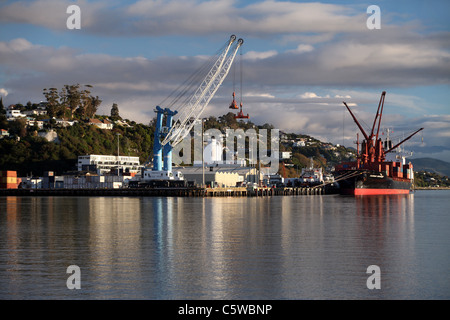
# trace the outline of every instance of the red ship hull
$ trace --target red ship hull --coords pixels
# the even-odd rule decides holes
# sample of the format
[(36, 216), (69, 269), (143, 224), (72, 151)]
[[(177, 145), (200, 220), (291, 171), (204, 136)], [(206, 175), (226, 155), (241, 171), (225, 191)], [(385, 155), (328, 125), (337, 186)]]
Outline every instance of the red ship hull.
[(341, 193), (341, 194), (346, 195), (357, 195), (355, 196), (364, 195), (392, 195), (405, 194), (409, 194), (411, 190), (399, 189), (371, 189), (366, 188), (362, 189), (343, 189)]

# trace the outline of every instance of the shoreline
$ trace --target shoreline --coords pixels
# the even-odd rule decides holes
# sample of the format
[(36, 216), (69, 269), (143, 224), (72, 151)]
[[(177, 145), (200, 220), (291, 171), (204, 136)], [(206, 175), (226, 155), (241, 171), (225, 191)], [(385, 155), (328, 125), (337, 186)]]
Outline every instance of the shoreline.
[[(143, 188), (93, 189), (0, 189), (0, 196), (94, 196), (123, 196), (127, 197), (154, 196), (197, 197), (226, 197), (230, 196), (235, 197), (250, 197), (294, 195), (313, 195), (338, 194), (337, 190), (322, 188), (299, 188), (295, 187), (273, 188), (265, 188), (261, 187), (248, 189), (243, 187), (225, 188), (210, 188), (188, 187), (181, 187), (179, 188), (151, 188), (147, 189)], [(410, 190), (412, 192), (426, 190), (450, 190), (450, 187), (417, 187)]]
[(412, 190), (450, 190), (450, 187), (416, 187)]
[(320, 187), (294, 187), (272, 188), (261, 187), (253, 188), (238, 187), (218, 188), (182, 187), (172, 188), (135, 188), (101, 189), (0, 189), (0, 196), (139, 196), (166, 196), (189, 197), (219, 197), (223, 196), (244, 197), (280, 196), (285, 195), (310, 195), (335, 194), (337, 190)]

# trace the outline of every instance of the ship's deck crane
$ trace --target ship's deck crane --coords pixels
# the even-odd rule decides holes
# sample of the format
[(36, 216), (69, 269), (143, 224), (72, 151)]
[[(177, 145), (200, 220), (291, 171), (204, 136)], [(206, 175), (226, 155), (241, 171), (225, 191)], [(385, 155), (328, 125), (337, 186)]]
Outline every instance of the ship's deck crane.
[[(370, 135), (367, 134), (351, 110), (344, 101), (343, 103), (351, 115), (354, 121), (360, 130), (364, 137), (364, 139), (361, 145), (361, 153), (358, 157), (357, 162), (357, 167), (359, 168), (361, 164), (366, 168), (368, 168), (373, 164), (380, 163), (384, 161), (386, 157), (386, 153), (391, 152), (399, 146), (408, 140), (417, 133), (424, 129), (422, 127), (413, 133), (396, 145), (387, 150), (384, 149), (383, 144), (381, 138), (379, 138), (379, 134), (386, 92), (383, 91), (380, 99), (377, 111), (370, 134)], [(377, 126), (377, 132), (374, 131)]]
[[(182, 88), (168, 107), (164, 108), (157, 106), (155, 110), (157, 114), (156, 125), (154, 136), (153, 157), (153, 167), (150, 173), (148, 170), (143, 178), (152, 179), (168, 179), (173, 178), (172, 171), (172, 148), (182, 141), (189, 133), (216, 92), (229, 72), (231, 66), (238, 50), (243, 43), (243, 39), (236, 40), (236, 36), (232, 35), (225, 45), (223, 50), (210, 68), (200, 85), (192, 95), (176, 108), (170, 109), (180, 101), (181, 97), (185, 96), (188, 90), (187, 88)], [(164, 152), (164, 162), (162, 157)]]

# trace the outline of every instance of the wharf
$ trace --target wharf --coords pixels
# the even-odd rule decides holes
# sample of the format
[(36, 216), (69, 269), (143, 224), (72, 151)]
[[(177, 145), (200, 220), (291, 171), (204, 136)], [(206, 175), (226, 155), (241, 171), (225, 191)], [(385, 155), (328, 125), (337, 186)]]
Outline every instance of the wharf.
[(280, 187), (276, 188), (258, 187), (253, 188), (239, 187), (217, 188), (181, 187), (177, 188), (130, 188), (108, 189), (0, 189), (0, 196), (117, 196), (131, 196), (135, 197), (150, 196), (194, 197), (259, 197), (270, 196), (293, 195), (316, 195), (329, 193), (322, 187), (311, 188), (307, 187)]
[(327, 193), (323, 187), (309, 188), (311, 187), (281, 187), (275, 188), (259, 187), (253, 188), (237, 187), (232, 188), (205, 188), (205, 196), (209, 197), (214, 196), (243, 196), (254, 197), (269, 196), (292, 195), (317, 195)]
[(78, 196), (113, 196), (117, 197), (126, 196), (135, 196), (139, 197), (144, 196), (173, 196), (177, 197), (198, 196), (202, 196), (203, 192), (203, 188), (187, 187), (181, 188), (151, 188), (147, 189), (143, 188), (130, 188), (100, 189), (102, 188), (94, 189), (63, 189), (65, 188), (57, 189), (0, 189), (0, 196)]

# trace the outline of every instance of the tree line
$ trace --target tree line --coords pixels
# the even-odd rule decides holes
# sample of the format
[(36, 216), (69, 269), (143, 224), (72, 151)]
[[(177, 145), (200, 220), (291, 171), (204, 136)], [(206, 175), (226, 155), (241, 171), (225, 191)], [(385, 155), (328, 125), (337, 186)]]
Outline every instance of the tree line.
[(102, 101), (98, 96), (91, 95), (91, 85), (84, 85), (83, 89), (79, 83), (74, 85), (64, 85), (60, 91), (55, 87), (43, 89), (43, 93), (47, 101), (47, 113), (49, 117), (55, 117), (67, 119), (80, 118), (78, 119), (87, 118), (92, 118), (96, 113)]

